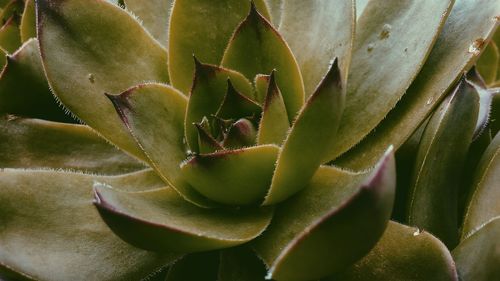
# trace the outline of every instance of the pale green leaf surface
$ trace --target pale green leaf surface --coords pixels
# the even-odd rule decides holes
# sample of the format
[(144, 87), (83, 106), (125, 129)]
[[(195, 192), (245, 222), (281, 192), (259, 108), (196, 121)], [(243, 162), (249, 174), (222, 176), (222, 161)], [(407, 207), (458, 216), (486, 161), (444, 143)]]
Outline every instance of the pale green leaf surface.
[(458, 247), (453, 250), (452, 253), (461, 280), (466, 281), (487, 281), (500, 279), (500, 267), (498, 266), (500, 263), (500, 217), (497, 217), (484, 225), (472, 235), (460, 243)]
[(100, 218), (98, 212), (92, 204), (92, 185), (95, 180), (105, 180), (110, 178), (79, 174), (49, 171), (19, 170), (6, 169), (0, 171), (0, 252), (0, 273), (4, 267), (35, 280), (122, 280), (126, 279), (139, 280), (155, 270), (173, 261), (177, 256), (170, 254), (162, 255), (140, 250), (129, 245), (114, 235)]
[(181, 167), (184, 178), (201, 194), (214, 201), (221, 203), (233, 205), (245, 205), (258, 203), (262, 201), (266, 194), (270, 186), (276, 160), (278, 156), (279, 148), (274, 145), (263, 145), (234, 150), (221, 151), (211, 154), (195, 156), (183, 163)]
[(353, 49), (351, 69), (349, 74), (345, 110), (338, 133), (339, 138), (335, 147), (329, 152), (330, 159), (334, 159), (351, 148), (358, 143), (383, 120), (404, 94), (422, 67), (452, 7), (453, 0), (438, 1), (432, 0), (414, 0), (410, 1), (390, 0), (370, 0), (367, 5), (362, 17), (358, 21)]
[(364, 11), (367, 5), (370, 0), (357, 0), (355, 1), (356, 7), (356, 18), (359, 19)]
[(132, 16), (117, 6), (102, 0), (39, 0), (37, 5), (38, 13), (38, 36), (43, 64), (50, 84), (55, 94), (70, 111), (104, 137), (122, 149), (140, 158), (145, 158), (135, 142), (117, 115), (113, 106), (103, 93), (117, 94), (133, 86), (146, 81), (168, 82), (167, 53), (142, 27)]
[(130, 11), (140, 19), (145, 29), (149, 31), (154, 38), (164, 46), (168, 46), (168, 29), (171, 9), (174, 1), (172, 0), (150, 0), (146, 1), (142, 0), (124, 0), (124, 4), (126, 5), (126, 9)]
[(331, 60), (338, 58), (341, 71), (343, 76), (342, 81), (343, 87), (346, 88), (346, 80), (348, 75), (354, 36), (355, 24), (355, 17), (353, 0), (311, 0), (307, 1), (299, 0), (286, 0), (283, 5), (283, 13), (279, 31), (283, 36), (290, 47), (297, 60), (304, 80), (305, 92), (307, 97), (311, 95), (327, 71)]
[(206, 209), (200, 208), (188, 202), (181, 197), (172, 188), (166, 188), (149, 191), (132, 193), (124, 192), (101, 185), (95, 185), (95, 204), (104, 220), (115, 232), (119, 236), (126, 241), (138, 247), (161, 252), (188, 252), (203, 251), (231, 247), (245, 243), (259, 236), (269, 224), (273, 213), (272, 209), (266, 208), (233, 210), (229, 209)]
[[(374, 131), (353, 149), (338, 160), (336, 164), (353, 169), (362, 169), (373, 166), (383, 153), (386, 147), (391, 144), (398, 148), (404, 143), (439, 103), (461, 74), (474, 63), (479, 54), (468, 51), (472, 42), (479, 38), (488, 38), (492, 36), (498, 23), (493, 19), (500, 14), (500, 5), (497, 0), (456, 0), (452, 10), (424, 66), (403, 98), (396, 107)], [(418, 18), (413, 24), (426, 21)], [(425, 6), (419, 0), (419, 5)]]
[(296, 60), (287, 44), (281, 36), (261, 14), (253, 7), (245, 20), (240, 24), (234, 33), (224, 53), (221, 65), (239, 71), (249, 79), (253, 79), (257, 74), (270, 73), (276, 69), (276, 81), (282, 93), (289, 119), (293, 120), (304, 103), (304, 87), (302, 77)]
[(7, 20), (4, 25), (0, 27), (0, 47), (5, 50), (9, 53), (13, 53), (19, 48), (21, 44), (20, 31), (15, 19), (13, 15), (12, 17)]
[(264, 104), (266, 97), (270, 79), (270, 75), (262, 74), (258, 74), (254, 79), (255, 96), (255, 100), (260, 104)]
[[(246, 16), (250, 8), (250, 2), (247, 0), (219, 0), (215, 1), (197, 0), (176, 0), (173, 7), (169, 27), (169, 72), (171, 77), (172, 85), (187, 95), (192, 83), (195, 66), (192, 59), (194, 55), (203, 62), (216, 65), (220, 63), (227, 45), (231, 36), (238, 25)], [(264, 0), (256, 0), (255, 3), (261, 12), (268, 15), (267, 9)]]
[(500, 216), (500, 191), (499, 187), (500, 179), (500, 134), (497, 134), (484, 153), (476, 168), (471, 189), (471, 195), (468, 201), (468, 206), (465, 213), (464, 223), (462, 229), (462, 239), (464, 239), (482, 225), (494, 217)]
[(267, 5), (270, 15), (271, 21), (273, 25), (276, 29), (278, 29), (280, 25), (283, 12), (283, 0), (264, 0)]
[(284, 143), (281, 151), (279, 155), (271, 186), (263, 204), (268, 205), (281, 202), (305, 187), (316, 171), (321, 164), (327, 161), (325, 158), (325, 151), (329, 151), (334, 144), (338, 135), (336, 134), (342, 114), (345, 100), (345, 90), (342, 86), (340, 69), (337, 60), (335, 60), (314, 93), (309, 97), (294, 123)]
[(268, 266), (269, 270), (267, 277), (279, 280), (309, 280), (323, 277), (345, 269), (366, 254), (376, 243), (383, 233), (389, 218), (394, 198), (395, 180), (395, 170), (392, 149), (389, 149), (386, 155), (374, 170), (355, 174), (332, 167), (324, 166), (320, 168), (311, 181), (308, 187), (300, 193), (277, 206), (273, 222), (263, 235), (255, 241), (254, 246), (258, 254)]
[(322, 281), (385, 281), (389, 280), (408, 281), (458, 281), (458, 278), (454, 262), (449, 251), (443, 243), (429, 233), (391, 221), (376, 246), (363, 258), (343, 273), (327, 278)]
[(36, 36), (36, 14), (35, 1), (33, 0), (25, 0), (25, 5), (21, 20), (20, 27), (20, 31), (21, 41), (24, 42), (28, 41), (31, 38), (35, 38)]
[(99, 137), (86, 126), (59, 123), (34, 119), (26, 119), (3, 115), (0, 119), (0, 168), (47, 169), (61, 169), (100, 174), (117, 174), (135, 171), (146, 168), (143, 164), (120, 151)]

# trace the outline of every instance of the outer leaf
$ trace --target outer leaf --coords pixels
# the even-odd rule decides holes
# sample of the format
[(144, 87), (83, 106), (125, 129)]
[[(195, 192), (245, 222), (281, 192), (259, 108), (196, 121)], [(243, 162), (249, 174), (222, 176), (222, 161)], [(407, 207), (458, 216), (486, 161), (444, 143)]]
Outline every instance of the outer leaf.
[(270, 269), (267, 277), (279, 280), (311, 280), (315, 278), (320, 278), (345, 269), (354, 262), (362, 257), (372, 248), (383, 233), (389, 218), (394, 197), (395, 179), (394, 159), (390, 149), (387, 154), (373, 171), (355, 174), (325, 166), (319, 169), (312, 180), (309, 187), (303, 190), (300, 194), (279, 205), (272, 223), (269, 228), (254, 244), (257, 252)]
[(390, 222), (382, 237), (373, 249), (363, 258), (342, 274), (336, 275), (326, 279), (330, 281), (338, 280), (347, 281), (363, 281), (367, 280), (376, 281), (396, 280), (401, 281), (449, 281), (453, 280), (458, 281), (455, 265), (450, 253), (444, 244), (438, 239), (426, 232), (394, 222)]
[(218, 252), (205, 252), (203, 253), (197, 253), (188, 255), (184, 257), (175, 263), (170, 269), (165, 280), (166, 281), (189, 281), (212, 280), (217, 280), (217, 270), (219, 263), (219, 256)]
[(102, 0), (81, 1), (77, 0), (39, 0), (37, 5), (38, 21), (38, 35), (43, 64), (50, 84), (54, 92), (64, 105), (78, 117), (114, 144), (140, 158), (145, 158), (135, 142), (117, 115), (111, 103), (103, 93), (119, 93), (130, 87), (145, 81), (155, 81), (168, 82), (167, 53), (141, 26), (136, 20), (119, 7)]
[(144, 192), (132, 193), (123, 192), (96, 184), (95, 191), (95, 204), (104, 220), (118, 236), (131, 244), (145, 249), (157, 251), (191, 252), (202, 251), (230, 247), (245, 243), (260, 235), (270, 222), (272, 215), (272, 209), (267, 208), (234, 210), (218, 209), (203, 209), (189, 203), (179, 196), (174, 190), (167, 188)]
[(328, 62), (335, 58), (338, 58), (341, 71), (343, 75), (342, 85), (346, 88), (346, 81), (350, 63), (353, 44), (355, 25), (355, 14), (353, 0), (333, 0), (328, 1), (320, 0), (311, 0), (307, 1), (297, 0), (286, 0), (283, 5), (283, 12), (282, 19), (279, 30), (289, 45), (298, 62), (304, 81), (305, 90), (306, 96), (310, 96), (321, 81), (328, 69)]
[(168, 29), (171, 9), (174, 1), (172, 0), (151, 0), (147, 1), (135, 0), (123, 0), (124, 3), (127, 9), (134, 13), (142, 22), (144, 26), (158, 42), (164, 46), (168, 46)]
[(497, 74), (500, 62), (500, 54), (497, 46), (495, 42), (491, 41), (488, 45), (479, 59), (477, 63), (477, 67), (479, 72), (481, 73), (485, 80), (487, 84), (493, 84), (496, 80)]
[(356, 0), (356, 18), (359, 19), (364, 11), (367, 5), (370, 0)]
[(198, 205), (207, 206), (211, 204), (189, 186), (181, 177), (180, 164), (186, 157), (185, 145), (183, 141), (183, 124), (187, 103), (187, 99), (183, 94), (169, 86), (158, 84), (142, 84), (131, 88), (118, 96), (109, 95), (120, 117), (148, 158), (151, 165), (159, 174), (168, 183), (178, 192), (189, 201)]
[(271, 73), (275, 68), (276, 72), (276, 81), (282, 93), (285, 104), (287, 107), (287, 112), (290, 120), (294, 119), (296, 114), (302, 106), (304, 101), (304, 87), (301, 74), (296, 61), (286, 42), (263, 16), (256, 9), (254, 5), (246, 18), (238, 27), (230, 40), (221, 63), (224, 66), (239, 71), (249, 79), (253, 79), (256, 75), (264, 73)]
[(197, 155), (181, 165), (182, 173), (185, 179), (199, 192), (208, 198), (217, 202), (233, 205), (246, 205), (259, 202), (263, 199), (266, 194), (271, 183), (274, 167), (278, 155), (279, 147), (272, 145), (264, 145), (235, 150), (223, 151), (205, 155)]
[(0, 118), (0, 168), (51, 169), (63, 169), (102, 174), (119, 174), (144, 169), (144, 165), (107, 143), (93, 132), (86, 126), (65, 124), (33, 119), (26, 119), (4, 116)]
[(160, 255), (134, 248), (116, 237), (102, 221), (90, 202), (92, 184), (93, 180), (106, 180), (106, 178), (80, 174), (48, 171), (25, 171), (7, 169), (0, 171), (0, 240), (0, 273), (6, 268), (30, 279), (41, 280), (119, 280), (130, 279), (137, 280), (172, 261), (177, 256), (170, 254)]
[(21, 48), (7, 59), (7, 64), (4, 69), (0, 74), (0, 113), (7, 113), (64, 122), (76, 122), (71, 117), (64, 113), (63, 109), (59, 107), (47, 84), (41, 63), (37, 39), (31, 39), (24, 44)]
[(15, 20), (15, 16), (12, 16), (6, 21), (4, 25), (0, 27), (0, 47), (5, 50), (9, 53), (13, 53), (18, 49), (21, 44), (21, 41), (19, 28)]
[(27, 41), (31, 38), (35, 38), (36, 36), (36, 12), (35, 1), (33, 0), (25, 0), (25, 5), (21, 20), (20, 29), (21, 42), (25, 42)]
[[(345, 90), (341, 87), (342, 76), (336, 59), (314, 93), (311, 95), (299, 114), (287, 138), (279, 155), (275, 171), (270, 189), (263, 204), (267, 205), (281, 202), (305, 187), (320, 165), (326, 161), (325, 156), (325, 151), (329, 151), (335, 141), (336, 133), (343, 111), (345, 96)], [(324, 129), (327, 123), (328, 129)]]
[(500, 264), (500, 251), (498, 250), (500, 246), (500, 240), (497, 238), (500, 237), (500, 217), (496, 217), (496, 218), (485, 224), (475, 233), (460, 243), (458, 247), (453, 250), (452, 254), (455, 260), (460, 277), (460, 280), (467, 281), (481, 281), (498, 280), (500, 277), (500, 267), (497, 265)]
[(401, 1), (397, 0), (373, 0), (368, 2), (363, 17), (359, 19), (356, 37), (354, 43), (352, 65), (348, 82), (346, 105), (339, 130), (337, 145), (329, 152), (332, 160), (349, 149), (359, 142), (382, 121), (401, 98), (422, 67), (452, 7), (453, 0), (440, 1), (424, 0)]
[[(235, 29), (248, 13), (250, 5), (248, 0), (220, 0), (216, 1), (196, 0), (175, 0), (170, 21), (169, 38), (169, 71), (173, 86), (178, 89), (187, 94), (189, 92), (195, 67), (192, 60), (193, 54), (202, 61), (211, 64), (218, 65), (222, 58), (225, 49), (229, 40)], [(267, 14), (267, 9), (263, 0), (258, 0), (254, 2), (264, 14)]]
[[(459, 76), (476, 61), (478, 53), (468, 52), (471, 43), (480, 38), (488, 38), (492, 36), (497, 24), (494, 19), (500, 12), (500, 6), (496, 0), (456, 0), (453, 8), (433, 49), (421, 71), (398, 105), (371, 134), (353, 149), (338, 160), (336, 164), (354, 169), (362, 169), (372, 166), (383, 153), (388, 144), (393, 144), (397, 150), (430, 114), (448, 91), (455, 83)], [(419, 18), (418, 20), (412, 21), (412, 25), (417, 22), (427, 22)], [(425, 5), (418, 0), (418, 5), (430, 9)], [(392, 69), (392, 73), (398, 73)]]
[(228, 84), (227, 80), (231, 80), (231, 83), (237, 91), (247, 97), (251, 97), (252, 93), (252, 88), (250, 82), (241, 74), (235, 71), (217, 67), (212, 65), (203, 64), (195, 59), (196, 68), (195, 75), (191, 91), (185, 119), (185, 134), (187, 143), (190, 149), (195, 152), (198, 152), (197, 139), (197, 131), (193, 123), (201, 122), (203, 117), (207, 117), (213, 114), (216, 114), (221, 105), (228, 90)]
[(433, 115), (423, 133), (419, 147), (412, 177), (407, 217), (409, 225), (414, 225), (434, 234), (449, 247), (453, 248), (458, 243), (458, 195), (460, 179), (465, 162), (468, 149), (471, 143), (479, 110), (479, 98), (475, 91), (474, 87), (462, 79), (456, 90), (445, 99)]
[(500, 182), (500, 134), (497, 134), (484, 153), (476, 169), (471, 190), (472, 191), (465, 214), (464, 223), (462, 229), (462, 240), (466, 238), (479, 227), (483, 225), (494, 217), (500, 216), (500, 207), (498, 203), (500, 199), (500, 192), (498, 185)]
[(263, 263), (255, 254), (251, 249), (244, 247), (239, 247), (220, 251), (220, 259), (218, 281), (263, 281), (266, 274), (265, 267)]
[(283, 11), (283, 5), (284, 1), (282, 0), (265, 0), (266, 3), (268, 7), (270, 14), (272, 23), (275, 28), (279, 28)]

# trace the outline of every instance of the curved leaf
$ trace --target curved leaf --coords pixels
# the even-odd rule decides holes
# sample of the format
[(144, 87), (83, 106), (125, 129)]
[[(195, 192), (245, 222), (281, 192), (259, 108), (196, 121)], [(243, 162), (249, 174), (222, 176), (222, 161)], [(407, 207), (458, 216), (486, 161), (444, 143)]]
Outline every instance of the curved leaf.
[(430, 232), (446, 244), (449, 248), (453, 248), (458, 243), (458, 194), (461, 175), (463, 171), (468, 149), (471, 143), (479, 111), (479, 98), (473, 86), (462, 79), (453, 93), (445, 99), (432, 116), (422, 135), (412, 176), (407, 213), (408, 223)]
[(304, 87), (302, 77), (296, 61), (286, 42), (271, 25), (256, 9), (254, 5), (252, 5), (251, 11), (242, 23), (238, 27), (230, 40), (221, 62), (222, 66), (239, 71), (249, 79), (253, 79), (256, 75), (264, 73), (271, 73), (275, 68), (276, 72), (276, 81), (282, 93), (287, 110), (289, 120), (293, 120), (304, 102)]
[(0, 47), (9, 53), (13, 53), (20, 47), (21, 43), (20, 32), (18, 24), (17, 24), (15, 16), (11, 16), (0, 28)]
[(188, 252), (203, 251), (231, 247), (245, 243), (260, 235), (269, 224), (272, 216), (272, 209), (267, 208), (234, 210), (226, 209), (203, 209), (189, 203), (182, 198), (172, 189), (166, 188), (151, 191), (130, 193), (120, 191), (100, 185), (95, 185), (95, 204), (104, 220), (116, 234), (126, 241), (138, 247), (150, 250), (166, 252)]
[[(341, 75), (337, 60), (334, 61), (328, 72), (312, 95), (311, 95), (299, 114), (286, 139), (279, 155), (271, 186), (263, 204), (268, 205), (277, 203), (286, 199), (306, 186), (320, 165), (328, 160), (325, 157), (325, 151), (329, 151), (335, 141), (337, 130), (343, 111), (345, 96), (345, 90), (342, 88)], [(326, 123), (329, 128), (324, 128)]]
[(311, 280), (315, 278), (320, 278), (345, 269), (350, 265), (365, 255), (372, 248), (383, 233), (389, 218), (394, 197), (395, 181), (395, 170), (392, 149), (390, 149), (374, 170), (356, 174), (325, 166), (321, 167), (315, 175), (309, 186), (296, 196), (279, 205), (276, 210), (273, 222), (265, 233), (255, 241), (255, 249), (270, 269), (267, 278), (281, 280)]
[(116, 237), (102, 221), (91, 203), (92, 193), (92, 184), (94, 180), (105, 180), (106, 177), (48, 171), (20, 170), (5, 169), (0, 171), (0, 242), (0, 273), (5, 266), (13, 271), (36, 280), (120, 280), (129, 279), (138, 280), (175, 259), (176, 255), (170, 254), (160, 255), (134, 248)]
[[(500, 12), (500, 7), (496, 0), (456, 0), (452, 10), (424, 66), (403, 98), (396, 107), (373, 132), (354, 148), (336, 161), (337, 165), (354, 169), (362, 169), (373, 166), (383, 153), (388, 144), (393, 144), (397, 150), (405, 141), (431, 113), (433, 109), (437, 106), (448, 91), (455, 83), (459, 76), (474, 63), (478, 54), (473, 52), (468, 52), (471, 43), (480, 38), (488, 38), (492, 36), (497, 24), (494, 19)], [(425, 22), (425, 20), (419, 19), (411, 23)], [(419, 0), (418, 5), (425, 6)]]
[[(248, 0), (220, 0), (216, 1), (196, 0), (175, 0), (173, 7), (170, 21), (169, 32), (169, 71), (173, 86), (186, 94), (189, 92), (192, 83), (195, 66), (192, 59), (193, 55), (202, 61), (210, 64), (219, 65), (228, 42), (235, 29), (248, 13), (250, 6)], [(254, 2), (265, 15), (267, 11), (264, 0), (258, 0)]]
[(488, 45), (478, 60), (476, 65), (478, 70), (481, 74), (487, 84), (493, 84), (496, 80), (497, 75), (500, 62), (500, 53), (498, 47), (493, 39)]
[(3, 115), (0, 119), (0, 168), (49, 169), (62, 169), (101, 174), (117, 174), (135, 171), (146, 168), (143, 164), (120, 151), (99, 137), (86, 126), (65, 124), (33, 119), (26, 119)]
[(136, 0), (123, 0), (124, 3), (127, 9), (132, 12), (141, 20), (143, 25), (158, 42), (164, 46), (168, 46), (168, 29), (171, 9), (174, 1), (172, 0), (150, 0), (146, 1)]
[(8, 57), (6, 66), (0, 74), (0, 113), (6, 113), (57, 121), (72, 123), (76, 122), (60, 107), (50, 91), (48, 84), (45, 78), (38, 47), (38, 43), (36, 39), (31, 39), (24, 44), (18, 51)]
[(462, 229), (462, 239), (466, 238), (479, 227), (494, 217), (500, 216), (500, 207), (498, 203), (500, 199), (500, 192), (498, 185), (500, 182), (500, 134), (497, 134), (484, 153), (476, 169), (471, 189), (472, 193), (468, 201), (468, 206), (465, 213), (464, 223)]
[(168, 82), (167, 53), (141, 26), (134, 18), (121, 8), (105, 1), (97, 0), (82, 1), (78, 0), (38, 0), (37, 4), (38, 36), (43, 64), (50, 84), (54, 93), (69, 110), (104, 137), (124, 150), (144, 160), (144, 155), (119, 119), (111, 103), (103, 93), (119, 93), (133, 86), (146, 81)]
[(354, 0), (333, 0), (328, 1), (318, 0), (311, 0), (307, 1), (299, 0), (288, 0), (283, 2), (283, 10), (282, 19), (279, 30), (289, 45), (298, 62), (304, 81), (305, 90), (306, 96), (310, 96), (321, 81), (328, 69), (328, 62), (336, 58), (338, 58), (341, 71), (343, 75), (342, 85), (346, 89), (346, 81), (350, 63), (353, 44), (355, 24)]
[(457, 273), (454, 262), (449, 251), (441, 241), (430, 234), (426, 232), (394, 222), (389, 222), (388, 226), (380, 240), (372, 250), (362, 259), (356, 263), (345, 272), (326, 279), (323, 281), (334, 281), (338, 280), (347, 281), (364, 281), (368, 280), (375, 281), (397, 280), (402, 281), (458, 281)]
[(455, 260), (458, 271), (459, 272), (460, 280), (467, 281), (483, 281), (496, 280), (500, 279), (500, 251), (498, 250), (500, 247), (500, 240), (497, 238), (500, 237), (500, 217), (496, 217), (496, 218), (486, 223), (476, 232), (461, 242), (458, 247), (453, 250), (452, 254)]
[(270, 185), (276, 160), (278, 156), (279, 147), (272, 145), (262, 145), (236, 150), (229, 150), (203, 155), (198, 155), (193, 157), (181, 165), (182, 174), (187, 181), (200, 193), (210, 199), (221, 203), (233, 205), (246, 205), (260, 202), (266, 194)]
[(20, 31), (21, 41), (24, 42), (28, 41), (31, 38), (35, 38), (36, 36), (36, 14), (35, 1), (33, 0), (25, 0), (25, 4), (24, 9), (21, 20), (20, 27)]

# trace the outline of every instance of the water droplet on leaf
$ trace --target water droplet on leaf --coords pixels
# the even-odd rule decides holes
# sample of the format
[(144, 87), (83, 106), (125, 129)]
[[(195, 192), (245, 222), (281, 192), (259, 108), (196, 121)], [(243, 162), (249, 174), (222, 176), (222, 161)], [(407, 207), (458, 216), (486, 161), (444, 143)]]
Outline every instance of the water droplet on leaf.
[(476, 39), (469, 47), (468, 52), (473, 54), (474, 55), (479, 55), (481, 51), (485, 44), (485, 43), (484, 39), (480, 38), (478, 39)]
[(91, 73), (89, 74), (88, 75), (88, 80), (91, 82), (89, 83), (94, 83), (95, 82), (95, 78), (93, 74)]
[(417, 227), (413, 234), (413, 236), (417, 236), (421, 234), (420, 228), (419, 230)]
[(390, 35), (390, 34), (392, 27), (390, 24), (384, 24), (384, 25), (381, 32), (379, 36), (380, 39), (385, 39), (389, 37)]

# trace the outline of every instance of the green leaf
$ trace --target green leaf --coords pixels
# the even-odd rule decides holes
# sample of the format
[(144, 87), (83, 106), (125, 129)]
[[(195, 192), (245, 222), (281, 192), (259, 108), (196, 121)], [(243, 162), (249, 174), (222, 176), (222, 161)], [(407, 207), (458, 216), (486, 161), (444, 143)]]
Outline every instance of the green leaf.
[(318, 0), (311, 0), (307, 1), (299, 0), (288, 0), (283, 2), (283, 12), (279, 31), (283, 36), (290, 47), (297, 60), (304, 80), (305, 92), (307, 97), (311, 95), (325, 74), (328, 70), (328, 62), (335, 58), (338, 58), (341, 71), (343, 75), (342, 85), (346, 88), (347, 76), (351, 59), (351, 53), (353, 45), (355, 22), (354, 0), (333, 0), (328, 1)]
[(265, 281), (266, 270), (263, 263), (250, 248), (243, 246), (220, 251), (220, 259), (218, 281)]
[(24, 44), (18, 51), (8, 57), (6, 66), (0, 74), (0, 113), (6, 113), (38, 118), (49, 120), (74, 123), (75, 121), (60, 107), (52, 94), (46, 81), (40, 57), (40, 53), (38, 47), (38, 43), (36, 39), (31, 39)]
[(35, 38), (36, 36), (36, 9), (34, 0), (25, 0), (25, 5), (21, 20), (20, 27), (20, 31), (21, 41), (24, 42), (28, 41), (31, 38)]
[(243, 118), (238, 120), (233, 124), (229, 128), (225, 137), (222, 143), (225, 148), (230, 149), (238, 149), (244, 147), (250, 147), (256, 145), (257, 131), (254, 125), (247, 119)]
[(260, 116), (261, 110), (260, 106), (255, 102), (244, 94), (240, 93), (235, 89), (230, 80), (228, 80), (227, 90), (223, 100), (219, 108), (216, 113), (216, 116), (225, 119), (235, 119), (249, 117)]
[(500, 199), (500, 191), (498, 187), (500, 180), (500, 134), (497, 134), (484, 153), (479, 163), (476, 168), (471, 189), (471, 195), (468, 201), (468, 206), (465, 213), (464, 223), (462, 229), (462, 240), (468, 237), (478, 228), (494, 217), (500, 216), (500, 207), (498, 203)]
[(145, 81), (168, 82), (167, 53), (141, 26), (134, 18), (121, 8), (105, 1), (93, 0), (86, 1), (74, 0), (39, 0), (37, 5), (38, 13), (38, 36), (43, 63), (49, 82), (55, 94), (70, 111), (104, 137), (122, 149), (142, 159), (146, 158), (117, 115), (113, 106), (103, 93), (116, 94)]
[(368, 280), (375, 281), (397, 280), (402, 281), (459, 281), (454, 263), (450, 253), (444, 244), (438, 239), (426, 232), (394, 222), (390, 222), (383, 235), (374, 248), (363, 258), (343, 273), (330, 277), (323, 281), (364, 281)]
[(217, 280), (217, 269), (219, 265), (219, 252), (204, 252), (202, 253), (198, 253), (192, 254), (185, 256), (174, 264), (169, 270), (165, 281), (188, 281), (211, 280)]
[(99, 137), (86, 126), (52, 122), (35, 119), (24, 119), (7, 115), (0, 117), (0, 168), (50, 169), (62, 169), (101, 174), (117, 174), (135, 171), (146, 168), (143, 164), (120, 151)]
[(212, 154), (202, 155), (198, 155), (193, 157), (181, 165), (182, 174), (187, 181), (199, 192), (208, 198), (217, 202), (233, 205), (246, 205), (260, 202), (266, 194), (270, 186), (274, 168), (278, 154), (279, 148), (273, 145), (264, 145), (235, 150), (231, 150), (216, 152)]
[(253, 79), (256, 75), (264, 73), (271, 73), (275, 68), (276, 72), (276, 81), (282, 93), (285, 104), (287, 108), (289, 119), (293, 120), (304, 102), (304, 87), (301, 74), (296, 61), (290, 49), (285, 41), (264, 17), (252, 5), (252, 9), (244, 21), (238, 26), (231, 39), (224, 54), (221, 65), (239, 71), (249, 79)]
[(454, 249), (452, 253), (460, 276), (460, 280), (467, 281), (483, 281), (496, 280), (500, 279), (500, 253), (498, 250), (500, 245), (498, 237), (500, 237), (500, 217), (496, 217), (482, 226), (473, 234), (460, 243), (458, 247)]
[(125, 192), (99, 185), (95, 185), (95, 204), (104, 220), (116, 234), (129, 243), (138, 247), (159, 252), (181, 252), (181, 253), (210, 250), (231, 247), (245, 243), (260, 235), (266, 228), (270, 222), (273, 213), (272, 209), (266, 208), (233, 210), (229, 209), (204, 209), (191, 204), (178, 195), (173, 189), (166, 188), (143, 192)]
[(185, 145), (183, 141), (183, 124), (187, 103), (187, 99), (183, 94), (171, 87), (166, 85), (150, 83), (135, 86), (116, 96), (108, 95), (115, 106), (120, 117), (148, 158), (148, 162), (159, 174), (169, 184), (187, 200), (201, 206), (210, 206), (209, 202), (194, 190), (182, 179), (179, 165), (186, 157)]
[(352, 60), (346, 97), (346, 105), (339, 130), (337, 144), (330, 152), (330, 159), (334, 159), (351, 148), (359, 142), (382, 121), (401, 98), (417, 75), (429, 54), (436, 39), (439, 34), (452, 7), (453, 1), (418, 0), (408, 1), (390, 0), (373, 0), (368, 2), (362, 17), (358, 21), (353, 49)]
[(329, 275), (343, 270), (362, 257), (374, 246), (383, 233), (389, 218), (394, 197), (395, 181), (395, 170), (392, 149), (390, 149), (374, 170), (356, 174), (332, 167), (324, 166), (319, 169), (312, 180), (309, 186), (296, 196), (279, 205), (276, 210), (273, 222), (263, 235), (255, 241), (254, 246), (258, 254), (268, 266), (269, 270), (267, 278), (281, 280), (311, 280)]
[[(349, 152), (336, 161), (337, 165), (354, 169), (363, 169), (367, 167), (371, 167), (384, 152), (385, 148), (391, 143), (397, 149), (404, 143), (440, 102), (449, 89), (453, 86), (460, 75), (474, 63), (478, 54), (468, 51), (472, 42), (479, 38), (488, 38), (492, 36), (496, 26), (495, 16), (500, 15), (500, 8), (496, 0), (456, 0), (453, 8), (424, 66), (398, 105), (371, 134)], [(420, 1), (415, 1), (416, 4), (429, 11), (431, 9)], [(411, 24), (421, 23), (427, 24), (426, 20), (418, 19)], [(419, 40), (412, 32), (411, 35)], [(392, 73), (398, 73), (392, 69)], [(405, 28), (405, 32), (410, 33)]]
[(168, 29), (171, 9), (174, 1), (172, 0), (151, 0), (147, 1), (135, 0), (124, 0), (125, 7), (139, 18), (145, 28), (158, 42), (164, 46), (168, 46)]
[(16, 23), (15, 16), (12, 16), (6, 21), (4, 25), (0, 27), (0, 47), (9, 53), (13, 53), (20, 47), (21, 43), (20, 33), (18, 24)]
[(284, 1), (282, 0), (264, 0), (267, 5), (268, 9), (269, 9), (270, 17), (272, 23), (275, 28), (278, 28), (280, 24), (283, 11), (283, 5)]
[[(305, 187), (316, 171), (321, 164), (327, 161), (325, 158), (325, 151), (329, 151), (334, 144), (343, 110), (345, 97), (345, 90), (342, 88), (341, 75), (337, 60), (335, 60), (331, 66), (328, 72), (301, 110), (293, 126), (284, 143), (277, 162), (275, 171), (270, 189), (263, 204), (268, 205), (281, 202)], [(324, 128), (326, 123), (329, 128)]]
[(14, 15), (19, 15), (22, 13), (24, 4), (22, 0), (5, 0), (5, 4), (1, 5), (0, 6), (1, 8), (3, 5), (3, 10), (0, 11), (0, 22), (2, 22), (6, 21), (11, 17)]
[(262, 115), (258, 130), (257, 143), (260, 144), (272, 144), (281, 145), (287, 136), (290, 126), (286, 109), (281, 92), (276, 83), (274, 71), (270, 77), (266, 97), (264, 102)]
[(1, 71), (2, 73), (4, 67), (7, 62), (7, 56), (5, 52), (1, 47), (0, 49), (0, 74), (1, 76)]
[(359, 21), (359, 19), (364, 11), (367, 5), (370, 0), (356, 0), (356, 8), (355, 6), (356, 12), (356, 17)]
[(194, 152), (198, 152), (197, 139), (197, 131), (193, 123), (199, 123), (203, 118), (217, 113), (228, 91), (228, 80), (230, 80), (236, 91), (250, 98), (253, 93), (251, 84), (243, 75), (238, 72), (215, 66), (201, 63), (195, 58), (196, 70), (185, 119), (185, 135), (188, 146)]
[(478, 60), (477, 65), (478, 70), (481, 74), (487, 84), (491, 84), (495, 82), (497, 75), (500, 62), (500, 55), (497, 44), (492, 40), (488, 45)]
[[(173, 261), (178, 256), (171, 254), (157, 254), (137, 249), (124, 242), (113, 234), (100, 218), (98, 213), (91, 203), (92, 193), (92, 184), (95, 180), (113, 183), (113, 177), (103, 177), (73, 173), (46, 171), (5, 169), (0, 171), (0, 238), (0, 273), (6, 268), (19, 274), (34, 280), (122, 280), (127, 279), (138, 280), (146, 276), (151, 272)], [(128, 181), (120, 178), (124, 184)]]
[(455, 90), (444, 100), (432, 116), (422, 135), (412, 176), (407, 213), (408, 223), (430, 232), (442, 241), (450, 248), (455, 247), (458, 242), (458, 189), (468, 150), (472, 140), (479, 110), (479, 98), (473, 86), (462, 79)]
[(208, 124), (208, 119), (205, 118), (201, 123), (196, 123), (195, 125), (197, 129), (198, 133), (198, 141), (199, 153), (204, 154), (208, 154), (216, 151), (223, 150), (224, 150), (224, 147), (219, 143), (214, 138), (210, 133), (208, 128), (204, 127), (203, 125), (206, 121)]
[[(210, 64), (219, 65), (229, 40), (235, 29), (248, 13), (250, 6), (248, 0), (220, 0), (216, 1), (196, 0), (176, 0), (174, 4), (171, 16), (169, 30), (169, 72), (171, 77), (172, 85), (186, 94), (189, 92), (195, 67), (192, 60), (193, 54), (202, 61)], [(265, 15), (267, 11), (264, 0), (258, 0), (254, 2)]]
[(255, 94), (255, 98), (258, 103), (260, 104), (264, 104), (267, 94), (268, 86), (269, 88), (270, 75), (260, 74), (258, 74), (254, 79)]

